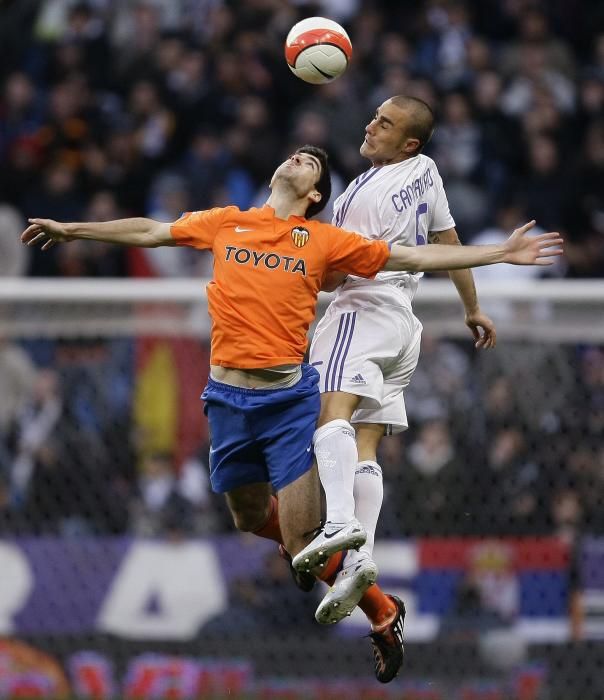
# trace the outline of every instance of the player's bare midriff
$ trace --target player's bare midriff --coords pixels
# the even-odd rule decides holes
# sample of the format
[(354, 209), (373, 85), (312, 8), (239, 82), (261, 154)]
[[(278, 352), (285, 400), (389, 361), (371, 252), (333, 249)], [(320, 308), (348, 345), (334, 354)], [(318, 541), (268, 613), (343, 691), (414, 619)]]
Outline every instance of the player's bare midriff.
[(252, 389), (257, 389), (276, 388), (295, 383), (300, 375), (300, 365), (295, 365), (281, 366), (265, 368), (249, 369), (228, 368), (217, 365), (211, 365), (211, 377), (215, 380), (222, 383), (241, 388)]

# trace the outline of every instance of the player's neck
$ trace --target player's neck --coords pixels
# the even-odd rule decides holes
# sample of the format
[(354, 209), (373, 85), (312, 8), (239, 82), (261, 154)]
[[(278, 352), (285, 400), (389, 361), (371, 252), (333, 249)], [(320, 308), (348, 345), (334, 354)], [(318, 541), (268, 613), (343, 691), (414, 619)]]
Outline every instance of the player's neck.
[(394, 164), (402, 162), (414, 157), (406, 154), (400, 154), (391, 159), (385, 160), (372, 160), (372, 167), (380, 167)]
[(274, 187), (266, 203), (275, 210), (275, 216), (280, 219), (286, 220), (293, 216), (304, 217), (308, 204), (306, 198), (303, 200), (293, 198), (291, 192), (281, 192)]

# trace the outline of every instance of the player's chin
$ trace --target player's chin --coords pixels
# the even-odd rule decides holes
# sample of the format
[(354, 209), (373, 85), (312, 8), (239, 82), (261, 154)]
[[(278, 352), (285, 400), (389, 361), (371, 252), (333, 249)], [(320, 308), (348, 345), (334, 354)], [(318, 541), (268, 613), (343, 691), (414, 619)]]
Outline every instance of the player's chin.
[(293, 174), (290, 170), (286, 169), (280, 169), (275, 172), (273, 179), (273, 182), (290, 183), (294, 180)]

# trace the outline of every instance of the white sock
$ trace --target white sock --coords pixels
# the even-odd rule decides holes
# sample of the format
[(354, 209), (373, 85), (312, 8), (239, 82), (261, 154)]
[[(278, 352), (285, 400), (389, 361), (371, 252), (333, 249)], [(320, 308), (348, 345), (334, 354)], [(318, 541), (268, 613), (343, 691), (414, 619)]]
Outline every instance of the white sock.
[(347, 420), (337, 419), (324, 425), (315, 431), (313, 441), (320, 479), (326, 496), (326, 521), (331, 522), (344, 523), (352, 520), (355, 516), (355, 505), (353, 491), (358, 455), (354, 429)]
[(383, 500), (383, 480), (381, 467), (375, 461), (367, 460), (358, 463), (355, 471), (353, 495), (355, 502), (355, 516), (367, 532), (367, 542), (359, 549), (359, 555), (372, 557), (375, 539), (375, 534)]

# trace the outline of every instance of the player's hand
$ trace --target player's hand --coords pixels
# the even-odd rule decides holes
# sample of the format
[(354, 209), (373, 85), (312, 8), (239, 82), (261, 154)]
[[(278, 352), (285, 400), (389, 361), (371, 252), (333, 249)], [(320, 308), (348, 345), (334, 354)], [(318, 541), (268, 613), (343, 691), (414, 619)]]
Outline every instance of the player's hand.
[(30, 225), (25, 230), (21, 235), (21, 241), (26, 245), (30, 246), (42, 243), (42, 250), (47, 250), (57, 243), (69, 241), (65, 225), (56, 221), (49, 219), (35, 219), (28, 219)]
[(504, 244), (505, 252), (503, 262), (519, 265), (533, 265), (546, 266), (551, 265), (555, 262), (554, 257), (562, 255), (563, 251), (561, 247), (563, 240), (558, 232), (549, 232), (534, 236), (526, 235), (528, 231), (534, 227), (536, 222), (532, 220), (514, 231)]
[(493, 321), (479, 310), (473, 313), (466, 313), (465, 322), (472, 333), (475, 341), (475, 347), (478, 349), (490, 349), (496, 347), (496, 330)]

